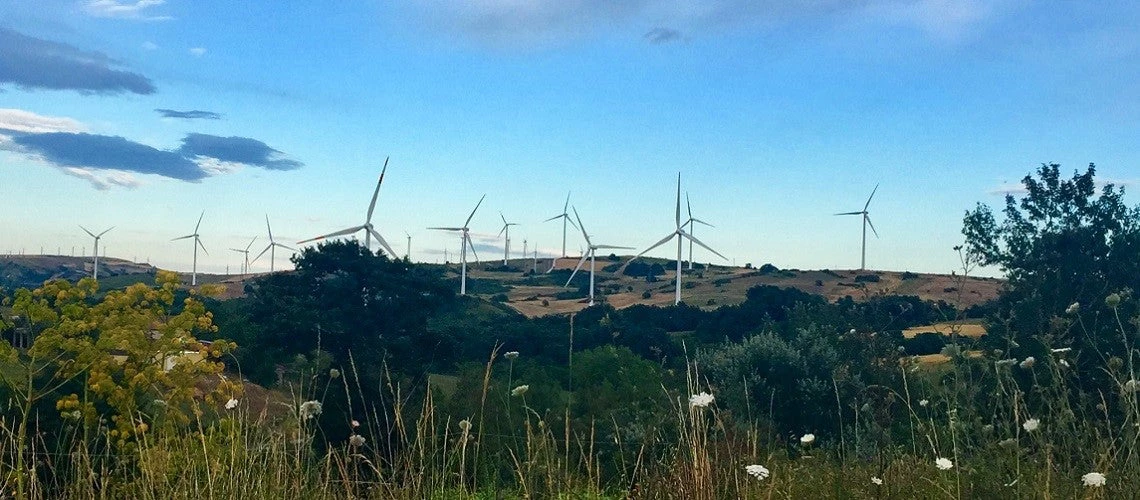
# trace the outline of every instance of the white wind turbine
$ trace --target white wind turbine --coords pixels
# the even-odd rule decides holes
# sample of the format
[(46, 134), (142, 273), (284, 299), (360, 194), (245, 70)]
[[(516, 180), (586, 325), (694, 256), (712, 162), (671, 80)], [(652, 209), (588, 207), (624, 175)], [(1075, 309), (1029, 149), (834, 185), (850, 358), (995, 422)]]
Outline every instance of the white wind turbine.
[(640, 253), (630, 260), (630, 263), (650, 251), (666, 243), (673, 238), (677, 238), (676, 278), (675, 305), (680, 304), (681, 277), (682, 271), (682, 244), (684, 239), (687, 239), (715, 254), (723, 259), (729, 260), (718, 252), (709, 247), (685, 231), (681, 223), (680, 214), (680, 173), (678, 173), (676, 206), (675, 215), (675, 230), (664, 238)]
[(297, 242), (298, 245), (331, 237), (352, 234), (357, 232), (363, 230), (365, 234), (365, 247), (370, 250), (371, 238), (373, 235), (391, 258), (395, 259), (397, 254), (391, 248), (381, 235), (375, 230), (371, 220), (378, 196), (379, 190), (383, 180), (388, 162), (388, 158), (386, 158), (382, 171), (366, 214), (366, 219), (364, 224), (348, 228), (331, 233), (305, 240)]
[[(566, 228), (568, 221), (571, 226), (575, 223), (570, 218), (568, 211), (569, 207), (568, 203), (570, 195), (569, 191), (566, 200), (564, 204), (564, 208), (562, 213), (545, 220), (544, 222), (555, 220), (560, 218), (563, 219), (563, 230), (562, 253), (562, 258), (566, 257)], [(551, 271), (554, 267), (554, 262), (558, 259), (553, 259), (552, 262)]]
[(412, 237), (411, 236), (406, 230), (405, 232), (407, 240), (407, 251), (404, 258), (410, 262), (411, 242)]
[(869, 225), (877, 239), (878, 235), (869, 217), (868, 207), (879, 186), (877, 183), (876, 185), (864, 206), (863, 210), (852, 212), (840, 213), (834, 214), (838, 216), (843, 215), (861, 215), (863, 220), (862, 233), (862, 246), (860, 270), (865, 270), (866, 242), (866, 230)]
[(257, 237), (255, 236), (250, 242), (245, 249), (241, 249), (231, 248), (230, 250), (238, 253), (242, 253), (244, 258), (242, 266), (241, 279), (244, 279), (249, 270), (250, 262), (249, 258), (250, 248), (255, 241), (256, 241)]
[(498, 236), (503, 236), (505, 233), (504, 254), (503, 266), (506, 266), (508, 262), (510, 246), (509, 227), (519, 225), (516, 223), (511, 223), (507, 221), (501, 212), (499, 213), (504, 224)]
[(596, 250), (601, 249), (635, 249), (630, 247), (596, 244), (592, 243), (587, 232), (586, 232), (575, 207), (574, 210), (575, 219), (579, 222), (577, 228), (580, 230), (588, 245), (586, 253), (582, 256), (564, 287), (568, 286), (577, 272), (589, 257), (590, 263), (589, 296), (588, 306), (594, 306), (595, 274), (595, 266)]
[(192, 271), (192, 279), (191, 286), (196, 286), (196, 271), (197, 253), (199, 246), (205, 254), (209, 255), (204, 246), (200, 241), (200, 235), (198, 234), (198, 230), (203, 217), (204, 217), (204, 212), (203, 210), (192, 234), (172, 239), (171, 241), (175, 241), (184, 239), (193, 238), (194, 245)]
[(456, 231), (461, 233), (461, 295), (466, 295), (466, 277), (467, 271), (466, 250), (469, 246), (473, 254), (478, 262), (478, 257), (469, 235), (469, 224), (474, 215), (484, 199), (486, 195), (484, 194), (479, 201), (467, 219), (462, 227), (433, 227), (427, 228), (433, 230)]
[[(692, 216), (691, 205), (687, 191), (686, 193), (686, 204), (689, 218), (682, 226), (688, 226), (688, 233), (691, 235), (695, 234), (694, 228), (694, 224), (697, 223), (705, 225), (709, 227), (715, 227), (713, 225), (699, 219), (697, 219)], [(693, 241), (689, 240), (689, 256), (688, 269), (693, 270)]]
[(298, 250), (280, 243), (277, 243), (273, 237), (269, 220), (267, 214), (266, 216), (267, 229), (269, 240), (269, 244), (255, 257), (251, 263), (255, 262), (268, 251), (270, 254), (270, 272), (274, 272), (275, 256), (275, 248), (279, 247), (285, 249), (295, 252)]
[(93, 279), (98, 280), (98, 272), (99, 254), (98, 250), (99, 246), (99, 241), (102, 236), (115, 227), (113, 226), (98, 234), (99, 235), (94, 234), (83, 226), (78, 226), (95, 239), (94, 246), (95, 250), (94, 254), (93, 275)]

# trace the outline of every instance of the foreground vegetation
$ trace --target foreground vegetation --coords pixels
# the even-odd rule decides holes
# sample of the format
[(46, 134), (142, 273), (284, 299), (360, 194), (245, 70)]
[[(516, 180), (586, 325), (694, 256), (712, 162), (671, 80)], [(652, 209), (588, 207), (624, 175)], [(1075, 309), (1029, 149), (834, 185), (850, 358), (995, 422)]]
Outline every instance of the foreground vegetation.
[[(352, 243), (332, 243), (301, 255), (295, 273), (274, 275), (252, 284), (245, 300), (215, 302), (208, 287), (187, 292), (163, 272), (154, 283), (101, 294), (92, 280), (49, 283), (34, 291), (20, 290), (4, 301), (0, 394), (8, 403), (0, 414), (0, 486), (5, 494), (31, 498), (420, 498), (583, 497), (610, 498), (1125, 498), (1140, 487), (1140, 385), (1135, 368), (1140, 308), (1130, 291), (1140, 288), (1140, 210), (1123, 207), (1119, 191), (1092, 189), (1093, 169), (1063, 181), (1051, 164), (1027, 179), (1031, 194), (1021, 200), (1009, 199), (1001, 226), (983, 206), (967, 214), (962, 277), (980, 263), (1002, 265), (1011, 280), (999, 302), (969, 313), (983, 315), (989, 335), (977, 340), (959, 336), (902, 338), (906, 327), (964, 318), (968, 312), (911, 298), (874, 297), (830, 303), (800, 292), (757, 286), (742, 305), (707, 311), (689, 307), (612, 309), (600, 304), (571, 317), (525, 319), (494, 303), (460, 297), (436, 271), (372, 254)], [(922, 364), (915, 355), (935, 351), (947, 356), (945, 364)]]

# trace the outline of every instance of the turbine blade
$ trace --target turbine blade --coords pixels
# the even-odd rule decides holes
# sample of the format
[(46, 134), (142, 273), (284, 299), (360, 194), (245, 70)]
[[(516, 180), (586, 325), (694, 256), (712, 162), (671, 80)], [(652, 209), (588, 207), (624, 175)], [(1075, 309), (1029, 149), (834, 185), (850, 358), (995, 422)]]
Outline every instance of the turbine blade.
[(464, 238), (466, 242), (469, 246), (474, 257), (475, 257), (475, 261), (478, 262), (479, 260), (477, 253), (473, 244), (468, 234), (464, 232)]
[(578, 223), (578, 228), (582, 233), (587, 242), (588, 246), (590, 244), (590, 240), (588, 234), (584, 228), (584, 224), (581, 222), (580, 217), (576, 210), (576, 207), (572, 207), (574, 212), (575, 218)]
[(869, 205), (879, 186), (879, 184), (876, 184), (876, 185), (868, 199), (863, 210), (865, 212), (869, 206)]
[(846, 212), (844, 213), (839, 213), (833, 214), (837, 216), (850, 215), (861, 215), (864, 213), (862, 212)]
[(272, 234), (271, 227), (269, 221), (267, 213), (266, 215), (267, 230), (268, 232), (269, 237), (271, 244), (274, 240)]
[(545, 222), (555, 220), (565, 216), (566, 214), (564, 213), (562, 214), (560, 214), (547, 219), (542, 222)]
[(230, 250), (239, 253), (244, 253), (245, 251), (241, 249), (230, 248)]
[(674, 238), (677, 234), (677, 232), (674, 232), (669, 235), (635, 256), (631, 261), (636, 259), (640, 257), (650, 251), (668, 242)]
[(497, 237), (500, 236), (502, 236), (503, 232), (507, 230), (508, 226), (508, 225), (505, 224), (498, 234)]
[(586, 252), (581, 258), (564, 286), (564, 288), (568, 286), (576, 274), (581, 268), (589, 256), (589, 252)]
[(567, 209), (569, 206), (568, 204), (571, 194), (569, 190), (564, 205), (563, 215), (567, 215)]
[(691, 208), (691, 204), (688, 191), (685, 194), (687, 210), (690, 220), (694, 220), (693, 219)]
[(452, 231), (461, 231), (464, 229), (460, 227), (429, 227), (425, 229), (433, 230)]
[(82, 229), (88, 234), (92, 237), (96, 237), (97, 236), (81, 225), (80, 224), (81, 229)]
[(350, 234), (357, 232), (361, 229), (365, 228), (365, 226), (361, 225), (334, 232), (309, 239), (297, 242), (297, 244), (303, 244), (309, 242), (321, 240), (326, 238)]
[(610, 245), (595, 245), (591, 248), (600, 249), (635, 249), (635, 247), (618, 246)]
[(196, 235), (191, 234), (191, 235), (182, 236), (182, 237), (173, 238), (171, 241), (175, 241), (184, 239), (191, 238), (195, 237)]
[(247, 246), (245, 250), (247, 253), (249, 250), (249, 249), (256, 240), (258, 238), (255, 236)]
[(729, 259), (710, 247), (706, 245), (702, 242), (693, 236), (681, 230), (680, 233), (684, 238), (686, 238), (700, 246), (713, 253), (725, 260), (729, 260)]
[(271, 249), (274, 245), (275, 244), (271, 243), (256, 256), (251, 263), (255, 263), (258, 259)]
[(501, 211), (500, 212), (500, 216), (505, 226), (508, 225), (509, 225), (505, 218), (505, 217)]
[(366, 217), (366, 223), (370, 222), (376, 203), (378, 196), (379, 191), (385, 174), (388, 161), (390, 157), (386, 158), (382, 172), (380, 176), (368, 209)]
[(481, 204), (481, 203), (485, 198), (486, 194), (484, 194), (480, 199), (475, 208), (471, 213), (465, 223), (463, 227), (467, 228), (469, 224), (474, 215)]
[(198, 230), (200, 226), (200, 224), (204, 216), (204, 209), (200, 216), (199, 220), (196, 225), (194, 232), (196, 235), (198, 232)]
[(202, 250), (206, 255), (210, 255), (206, 249), (199, 239), (195, 237), (195, 241), (197, 244)]
[(690, 218), (690, 221), (693, 222), (699, 223), (709, 227), (715, 227), (715, 226), (702, 220), (694, 218)]
[(98, 234), (96, 237), (100, 237), (115, 228), (115, 226), (113, 226)]
[(569, 216), (567, 213), (566, 217), (567, 223), (568, 221), (570, 225), (576, 229), (581, 230)]
[(868, 216), (865, 216), (865, 219), (868, 224), (872, 230), (876, 238), (878, 238), (879, 237), (871, 220), (868, 214)]
[(675, 218), (675, 222), (678, 229), (680, 228), (680, 183), (681, 175), (679, 171), (678, 175), (677, 186), (677, 196)]
[(389, 254), (393, 259), (397, 258), (397, 255), (392, 249), (386, 241), (378, 232), (373, 229), (369, 228), (368, 230), (378, 241), (381, 245)]
[(286, 249), (294, 252), (298, 252), (300, 251), (296, 249), (283, 244), (277, 243), (274, 242), (273, 245), (277, 246), (277, 247)]

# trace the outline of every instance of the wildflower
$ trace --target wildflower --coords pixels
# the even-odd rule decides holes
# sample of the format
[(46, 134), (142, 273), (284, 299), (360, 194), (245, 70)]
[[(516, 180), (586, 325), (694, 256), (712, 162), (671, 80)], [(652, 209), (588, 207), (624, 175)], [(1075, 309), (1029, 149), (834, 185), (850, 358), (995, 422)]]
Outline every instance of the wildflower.
[(351, 423), (352, 428), (358, 428), (360, 425), (360, 423), (356, 420), (352, 420)]
[(341, 372), (337, 369), (332, 367), (329, 371), (329, 378), (332, 379), (337, 379), (341, 376)]
[(350, 446), (355, 447), (359, 447), (364, 445), (366, 441), (364, 437), (357, 434), (354, 434), (349, 437), (349, 442)]
[(1070, 305), (1069, 305), (1065, 311), (1065, 313), (1070, 315), (1075, 314), (1079, 312), (1080, 306), (1079, 302), (1075, 302)]
[(1038, 429), (1040, 424), (1039, 420), (1035, 418), (1032, 418), (1025, 421), (1022, 425), (1023, 429), (1028, 432), (1032, 432)]
[(1017, 363), (1017, 360), (1013, 358), (1004, 359), (995, 361), (995, 365), (1000, 367), (1005, 366), (1011, 366)]
[(529, 385), (520, 385), (511, 390), (511, 396), (521, 396), (525, 394), (529, 389)]
[(999, 446), (1006, 447), (1011, 447), (1015, 445), (1016, 444), (1016, 440), (1012, 438), (1008, 438), (998, 442)]
[(856, 329), (852, 328), (848, 333), (851, 335), (855, 335), (857, 333)]
[(1035, 363), (1035, 357), (1029, 356), (1019, 363), (1019, 366), (1023, 369), (1029, 369), (1033, 367)]
[(228, 410), (232, 410), (238, 406), (238, 400), (234, 398), (230, 398), (226, 403), (225, 405), (225, 409)]
[(883, 484), (883, 480), (881, 478), (872, 476), (874, 477), (871, 478), (871, 482), (876, 485), (880, 486)]
[(935, 460), (935, 464), (938, 469), (943, 470), (949, 470), (953, 468), (953, 463), (949, 458), (940, 457)]
[(698, 393), (700, 394), (693, 395), (689, 398), (689, 402), (690, 406), (695, 407), (706, 407), (714, 401), (714, 396), (705, 392)]
[(1106, 481), (1106, 477), (1104, 474), (1096, 472), (1091, 472), (1082, 476), (1082, 481), (1085, 486), (1092, 487), (1101, 487), (1105, 485)]
[(760, 480), (766, 479), (770, 475), (770, 471), (762, 465), (753, 464), (745, 467), (745, 471), (749, 474)]
[(320, 415), (323, 409), (322, 404), (318, 401), (313, 400), (304, 402), (300, 405), (299, 412), (300, 418), (303, 420), (307, 420)]
[(1060, 365), (1065, 368), (1069, 368), (1070, 367), (1070, 363), (1067, 360), (1061, 359), (1059, 362)]
[(1121, 296), (1117, 293), (1113, 293), (1106, 297), (1105, 302), (1107, 306), (1114, 309), (1117, 308), (1121, 300)]
[(923, 399), (919, 401), (919, 405), (922, 407), (927, 407), (929, 403), (930, 402), (926, 399)]
[(1127, 392), (1136, 392), (1140, 387), (1140, 382), (1134, 379), (1130, 379), (1124, 384), (1124, 388), (1125, 388)]
[(512, 361), (518, 358), (519, 356), (519, 352), (515, 351), (511, 351), (504, 354), (504, 357)]
[(803, 435), (800, 439), (800, 443), (804, 445), (809, 445), (814, 442), (815, 438), (814, 434), (810, 433)]
[(472, 424), (471, 424), (470, 420), (466, 419), (462, 420), (458, 423), (459, 428), (465, 433), (469, 432)]

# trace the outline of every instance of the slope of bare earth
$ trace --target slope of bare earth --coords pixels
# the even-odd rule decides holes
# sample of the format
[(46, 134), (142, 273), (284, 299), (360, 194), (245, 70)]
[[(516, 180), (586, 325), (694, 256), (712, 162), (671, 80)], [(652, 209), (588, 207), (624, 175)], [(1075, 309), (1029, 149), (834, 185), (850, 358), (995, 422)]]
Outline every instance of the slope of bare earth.
[[(943, 301), (963, 308), (983, 303), (996, 298), (1004, 284), (1003, 279), (889, 271), (823, 270), (776, 270), (768, 272), (745, 268), (713, 266), (702, 270), (682, 270), (682, 301), (705, 308), (744, 302), (748, 289), (758, 285), (788, 287), (823, 296), (831, 302), (850, 295), (855, 301), (885, 295), (914, 295), (924, 300)], [(542, 277), (527, 279), (521, 271), (499, 272), (483, 265), (469, 267), (469, 278), (494, 281), (509, 287), (507, 305), (530, 317), (574, 312), (587, 307), (586, 299), (558, 299), (557, 295), (567, 289), (549, 279), (545, 283), (533, 284)], [(614, 261), (599, 259), (596, 265), (597, 300), (604, 300), (615, 307), (622, 308), (637, 304), (652, 305), (668, 305), (674, 303), (674, 270), (669, 270), (655, 282), (601, 269)], [(553, 267), (557, 270), (572, 270), (579, 259), (567, 258), (557, 260)], [(510, 261), (508, 267), (519, 269), (532, 269), (532, 261)], [(550, 269), (550, 260), (539, 263), (539, 270)], [(588, 262), (580, 272), (588, 276)], [(649, 263), (656, 262), (666, 265), (666, 261), (650, 259)]]

